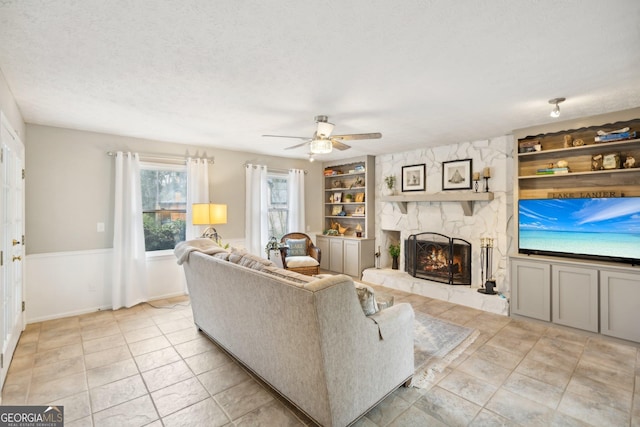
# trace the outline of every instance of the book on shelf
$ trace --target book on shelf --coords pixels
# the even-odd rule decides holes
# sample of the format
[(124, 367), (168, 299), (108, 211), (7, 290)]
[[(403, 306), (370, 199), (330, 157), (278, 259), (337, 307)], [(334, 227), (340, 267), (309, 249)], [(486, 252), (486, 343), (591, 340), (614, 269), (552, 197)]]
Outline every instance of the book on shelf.
[(606, 135), (599, 135), (595, 136), (595, 142), (607, 142), (636, 138), (636, 131), (625, 131), (625, 132), (605, 134)]
[(538, 169), (535, 174), (541, 175), (552, 174), (556, 174), (569, 173), (569, 168), (567, 167), (560, 167), (556, 168), (546, 168)]

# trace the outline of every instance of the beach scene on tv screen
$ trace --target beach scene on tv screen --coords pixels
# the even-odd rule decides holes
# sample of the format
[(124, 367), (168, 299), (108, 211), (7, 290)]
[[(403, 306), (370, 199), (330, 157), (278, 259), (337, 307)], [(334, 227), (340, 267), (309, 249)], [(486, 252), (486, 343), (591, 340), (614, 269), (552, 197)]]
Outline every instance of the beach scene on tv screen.
[(591, 255), (630, 259), (640, 259), (640, 197), (631, 197), (627, 198), (600, 198), (586, 199), (580, 198), (519, 200), (519, 246), (521, 250), (556, 252), (581, 255)]

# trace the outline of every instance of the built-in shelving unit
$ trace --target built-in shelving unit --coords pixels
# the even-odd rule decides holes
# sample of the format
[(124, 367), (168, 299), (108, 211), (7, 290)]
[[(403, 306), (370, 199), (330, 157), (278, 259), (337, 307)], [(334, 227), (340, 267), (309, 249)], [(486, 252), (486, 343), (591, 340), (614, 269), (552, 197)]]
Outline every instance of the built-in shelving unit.
[(381, 201), (386, 202), (394, 203), (403, 214), (407, 214), (407, 204), (410, 202), (457, 202), (461, 204), (465, 216), (471, 216), (473, 213), (473, 205), (475, 201), (490, 201), (494, 199), (494, 194), (491, 192), (474, 192), (464, 193), (457, 192), (453, 193), (442, 193), (411, 195), (399, 195), (385, 196), (381, 197)]
[[(615, 130), (629, 126), (633, 132), (640, 130), (640, 108), (631, 110), (513, 131), (517, 139), (514, 158), (514, 241), (519, 242), (518, 217), (518, 201), (525, 199), (584, 197), (604, 197), (608, 193), (618, 196), (640, 196), (640, 139), (631, 139), (612, 142), (594, 142), (599, 129)], [(511, 254), (510, 261), (512, 295), (511, 302), (512, 314), (530, 317), (640, 343), (640, 334), (637, 327), (640, 322), (640, 313), (630, 301), (637, 301), (640, 296), (640, 271), (637, 267), (609, 262), (597, 262), (575, 258), (563, 258), (521, 254)], [(604, 166), (604, 156), (611, 160)], [(548, 174), (549, 169), (562, 172)], [(568, 167), (566, 171), (559, 168)]]

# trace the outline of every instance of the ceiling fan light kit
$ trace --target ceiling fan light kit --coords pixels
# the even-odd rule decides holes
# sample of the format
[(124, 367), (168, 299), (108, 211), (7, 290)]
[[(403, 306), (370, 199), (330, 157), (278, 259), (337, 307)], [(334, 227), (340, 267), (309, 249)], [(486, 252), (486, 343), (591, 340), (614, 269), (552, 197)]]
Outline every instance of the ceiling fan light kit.
[(551, 104), (554, 105), (554, 106), (550, 113), (550, 117), (557, 118), (560, 116), (560, 109), (558, 104), (563, 102), (567, 99), (563, 97), (558, 97), (560, 98), (554, 98), (548, 101), (550, 105)]
[(319, 115), (314, 118), (317, 125), (313, 136), (309, 138), (296, 136), (274, 135), (261, 135), (264, 137), (275, 137), (301, 139), (306, 141), (304, 142), (284, 149), (286, 150), (298, 148), (309, 144), (309, 160), (312, 161), (315, 154), (329, 154), (333, 149), (344, 150), (352, 148), (341, 141), (348, 140), (381, 139), (382, 133), (351, 134), (337, 135), (331, 136), (334, 126), (334, 124), (328, 122), (328, 116), (324, 115)]

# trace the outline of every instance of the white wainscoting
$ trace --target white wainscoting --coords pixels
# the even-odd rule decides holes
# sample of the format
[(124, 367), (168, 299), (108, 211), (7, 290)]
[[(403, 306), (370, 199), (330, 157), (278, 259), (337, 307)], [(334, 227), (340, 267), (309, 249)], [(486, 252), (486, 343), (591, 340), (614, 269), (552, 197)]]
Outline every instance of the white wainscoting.
[[(26, 321), (31, 323), (103, 310), (111, 308), (111, 271), (112, 249), (27, 255), (25, 265), (25, 283)], [(161, 254), (155, 254), (147, 258), (147, 269), (149, 288), (149, 300), (173, 297), (186, 294), (186, 283), (182, 266), (177, 265), (175, 257), (171, 250)]]

